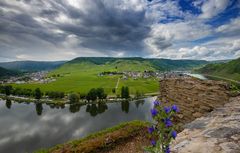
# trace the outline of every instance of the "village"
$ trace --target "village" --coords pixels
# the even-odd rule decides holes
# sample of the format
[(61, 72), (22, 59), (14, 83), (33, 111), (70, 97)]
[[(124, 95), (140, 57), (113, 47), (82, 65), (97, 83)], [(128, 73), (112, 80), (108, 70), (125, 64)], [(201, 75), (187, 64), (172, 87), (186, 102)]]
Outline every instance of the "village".
[(165, 78), (184, 77), (189, 77), (189, 75), (187, 75), (191, 72), (185, 71), (169, 71), (165, 72), (155, 71), (151, 71), (145, 70), (144, 72), (136, 71), (132, 71), (116, 72), (117, 71), (111, 72), (102, 72), (97, 75), (101, 77), (106, 76), (110, 76), (119, 75), (123, 77), (120, 77), (124, 80), (132, 79), (136, 80), (142, 78), (146, 79), (151, 78), (156, 78), (160, 79)]
[(47, 76), (48, 72), (49, 71), (38, 71), (40, 72), (26, 73), (24, 75), (18, 76), (13, 76), (9, 78), (1, 80), (0, 81), (1, 84), (5, 83), (9, 84), (13, 83), (17, 84), (34, 83), (40, 83), (44, 84), (45, 83), (49, 83), (57, 80), (56, 79), (54, 76), (50, 77)]

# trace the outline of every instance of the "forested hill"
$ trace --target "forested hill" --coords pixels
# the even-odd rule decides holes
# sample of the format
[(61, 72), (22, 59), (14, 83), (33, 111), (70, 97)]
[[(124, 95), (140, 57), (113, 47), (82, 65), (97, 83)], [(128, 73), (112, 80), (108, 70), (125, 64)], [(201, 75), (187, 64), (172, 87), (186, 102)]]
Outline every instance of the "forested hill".
[(25, 72), (30, 72), (46, 70), (51, 70), (56, 68), (60, 66), (66, 62), (64, 61), (56, 61), (52, 62), (38, 61), (12, 61), (14, 62), (10, 62), (0, 63), (0, 66), (6, 69), (13, 70), (15, 70)]
[(169, 70), (187, 70), (204, 65), (204, 64), (208, 64), (208, 62), (203, 60), (173, 60), (167, 59), (147, 58), (134, 57), (130, 58), (123, 58), (103, 57), (78, 57), (66, 63), (68, 64), (87, 63), (95, 64), (98, 65), (111, 64), (115, 64), (117, 65), (118, 63), (125, 64), (123, 63), (128, 64), (130, 65), (135, 63), (136, 64), (137, 63), (145, 65), (147, 64), (150, 67), (155, 69), (164, 71)]
[(5, 68), (0, 67), (0, 78), (5, 77), (18, 75), (19, 73), (15, 71), (5, 69)]
[(217, 76), (225, 77), (230, 79), (234, 79), (235, 80), (240, 81), (240, 58), (233, 60), (226, 63), (223, 63), (209, 64), (197, 70), (197, 71), (201, 73), (206, 74)]

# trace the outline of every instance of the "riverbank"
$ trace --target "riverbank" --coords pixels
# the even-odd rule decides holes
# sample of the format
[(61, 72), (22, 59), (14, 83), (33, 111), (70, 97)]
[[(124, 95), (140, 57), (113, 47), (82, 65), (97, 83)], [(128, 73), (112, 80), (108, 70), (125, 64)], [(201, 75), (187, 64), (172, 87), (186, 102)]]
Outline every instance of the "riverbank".
[(0, 95), (0, 99), (6, 100), (10, 100), (15, 101), (20, 103), (25, 102), (30, 103), (34, 103), (51, 104), (59, 105), (70, 104), (76, 104), (83, 105), (90, 104), (107, 103), (121, 102), (126, 101), (134, 101), (132, 102), (139, 100), (143, 100), (145, 98), (157, 96), (157, 93), (149, 93), (141, 97), (137, 98), (131, 98), (127, 99), (119, 98), (109, 98), (105, 100), (89, 102), (86, 100), (81, 100), (78, 102), (74, 103), (70, 103), (69, 100), (65, 99), (64, 100), (58, 99), (53, 99), (43, 98), (38, 100), (33, 98), (27, 97), (21, 97), (12, 95), (8, 96), (1, 94)]
[[(59, 153), (82, 152), (86, 153), (95, 152), (101, 153), (110, 151), (111, 150), (117, 146), (117, 145), (124, 144), (129, 141), (131, 142), (135, 138), (140, 136), (145, 139), (141, 139), (141, 142), (148, 143), (147, 138), (144, 133), (147, 133), (147, 127), (149, 123), (141, 121), (132, 121), (130, 122), (122, 123), (118, 125), (96, 133), (90, 135), (84, 138), (77, 140), (70, 141), (64, 144), (61, 144), (49, 149), (42, 149), (35, 152), (36, 153)], [(142, 148), (138, 148), (141, 149), (142, 151)]]

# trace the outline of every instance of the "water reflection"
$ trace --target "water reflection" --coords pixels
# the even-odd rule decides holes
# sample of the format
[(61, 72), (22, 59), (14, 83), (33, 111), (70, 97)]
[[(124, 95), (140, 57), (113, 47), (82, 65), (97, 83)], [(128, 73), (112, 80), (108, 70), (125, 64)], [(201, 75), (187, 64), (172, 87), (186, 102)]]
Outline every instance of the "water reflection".
[(135, 101), (135, 104), (137, 108), (141, 105), (141, 107), (144, 103), (144, 100), (139, 100)]
[(13, 101), (0, 101), (0, 123), (1, 127), (0, 134), (0, 152), (8, 152), (15, 153), (32, 152), (35, 150), (48, 147), (74, 139), (80, 138), (94, 132), (119, 124), (119, 123), (134, 120), (151, 120), (151, 115), (149, 112), (154, 98), (148, 98), (142, 101), (115, 103), (109, 103), (107, 104), (103, 103), (83, 105), (59, 105), (47, 104), (49, 105), (38, 103), (37, 104), (31, 103), (16, 103)]
[(123, 112), (128, 113), (129, 111), (129, 101), (124, 101), (122, 102), (121, 103), (121, 108)]
[(12, 103), (10, 99), (7, 99), (6, 102), (6, 106), (9, 110), (11, 107)]
[(97, 104), (88, 104), (86, 108), (86, 112), (90, 113), (90, 115), (94, 117), (98, 115), (99, 114), (104, 113), (106, 109), (107, 111), (108, 107), (106, 103), (99, 103)]
[[(108, 109), (108, 105), (106, 103), (100, 102), (101, 103), (93, 104), (87, 104), (86, 107), (85, 111), (89, 113), (93, 117), (98, 115), (99, 114), (103, 113)], [(83, 106), (83, 104), (70, 104), (69, 107), (69, 112), (74, 113), (76, 113), (80, 111), (81, 106)], [(36, 102), (35, 105), (36, 114), (40, 116), (42, 115), (43, 110), (43, 104), (38, 102)], [(122, 101), (121, 104), (121, 108), (122, 112), (129, 113), (129, 109), (130, 105), (129, 106), (129, 101)], [(65, 104), (44, 104), (44, 105), (48, 105), (51, 109), (63, 109), (66, 107)], [(144, 100), (136, 100), (138, 101), (134, 101), (136, 108), (139, 108), (140, 104), (141, 106), (144, 104)], [(6, 102), (6, 107), (9, 109), (11, 109), (12, 103), (10, 99), (7, 99)], [(30, 104), (29, 102), (25, 102), (24, 104)]]
[(40, 116), (42, 114), (43, 108), (42, 103), (37, 103), (35, 104), (36, 108), (35, 106), (37, 114), (38, 115)]

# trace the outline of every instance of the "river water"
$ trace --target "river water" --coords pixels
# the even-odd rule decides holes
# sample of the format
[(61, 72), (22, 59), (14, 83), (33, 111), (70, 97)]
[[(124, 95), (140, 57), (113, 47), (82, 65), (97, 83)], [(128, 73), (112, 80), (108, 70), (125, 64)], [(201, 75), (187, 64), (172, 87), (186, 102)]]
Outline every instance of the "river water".
[(99, 131), (126, 121), (136, 120), (151, 121), (150, 109), (152, 106), (152, 101), (157, 97), (151, 97), (143, 100), (128, 102), (120, 102), (104, 104), (78, 105), (67, 105), (59, 107), (52, 105), (28, 103), (16, 103), (9, 101), (0, 100), (0, 153), (19, 153), (32, 152), (41, 148), (51, 147), (51, 146), (71, 140), (81, 138), (91, 133)]

